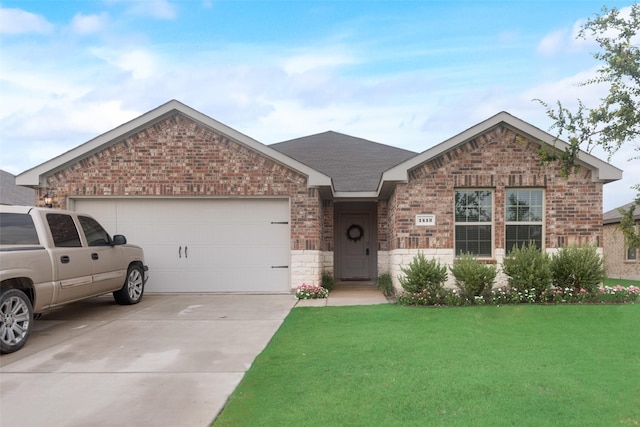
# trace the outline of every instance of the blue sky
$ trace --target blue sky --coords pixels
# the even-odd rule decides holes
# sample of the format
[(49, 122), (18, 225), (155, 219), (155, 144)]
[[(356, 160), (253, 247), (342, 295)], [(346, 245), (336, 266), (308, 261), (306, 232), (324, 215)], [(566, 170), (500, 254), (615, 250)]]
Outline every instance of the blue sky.
[[(81, 144), (174, 98), (266, 144), (332, 130), (420, 152), (503, 110), (547, 131), (550, 125), (542, 107), (531, 99), (539, 98), (551, 103), (558, 99), (570, 107), (579, 98), (595, 106), (603, 89), (576, 85), (592, 75), (597, 64), (590, 55), (596, 44), (574, 38), (578, 27), (603, 8), (601, 1), (349, 1), (135, 0), (0, 1), (0, 168), (17, 174)], [(610, 159), (615, 166), (625, 170), (624, 180), (605, 186), (605, 211), (631, 201), (635, 193), (629, 188), (640, 181), (640, 164), (626, 161), (634, 154), (629, 146)], [(606, 6), (624, 8), (632, 3), (628, 1), (609, 1)], [(606, 155), (595, 150), (595, 155), (606, 160)]]

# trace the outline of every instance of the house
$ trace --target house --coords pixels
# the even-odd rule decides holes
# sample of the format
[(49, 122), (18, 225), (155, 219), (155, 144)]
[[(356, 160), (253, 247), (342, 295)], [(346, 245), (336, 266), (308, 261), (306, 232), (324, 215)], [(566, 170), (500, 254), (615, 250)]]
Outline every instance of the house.
[(87, 212), (96, 216), (111, 233), (125, 234), (129, 241), (142, 245), (151, 271), (148, 292), (289, 292), (301, 283), (318, 284), (322, 273), (331, 271), (336, 280), (374, 281), (380, 273), (390, 272), (394, 280), (419, 251), (450, 265), (458, 254), (469, 251), (487, 263), (500, 263), (508, 247), (531, 240), (549, 252), (570, 243), (602, 245), (602, 185), (621, 178), (622, 171), (586, 153), (580, 153), (580, 172), (565, 179), (556, 165), (539, 166), (538, 150), (542, 144), (564, 149), (564, 143), (504, 111), (419, 154), (334, 132), (329, 132), (267, 146), (179, 102), (174, 100), (17, 176), (17, 184), (36, 188), (39, 204), (45, 194), (53, 197), (53, 206)]
[[(628, 210), (634, 203), (632, 202), (606, 212), (603, 215), (603, 238), (604, 242), (603, 247), (605, 267), (608, 277), (635, 280), (640, 280), (640, 248), (637, 248), (629, 246), (619, 227), (622, 217), (619, 209)], [(640, 228), (640, 206), (636, 205), (634, 212), (634, 218), (636, 226)]]
[(5, 205), (33, 205), (35, 202), (35, 193), (33, 189), (15, 185), (15, 176), (12, 174), (3, 170), (0, 170), (0, 204)]

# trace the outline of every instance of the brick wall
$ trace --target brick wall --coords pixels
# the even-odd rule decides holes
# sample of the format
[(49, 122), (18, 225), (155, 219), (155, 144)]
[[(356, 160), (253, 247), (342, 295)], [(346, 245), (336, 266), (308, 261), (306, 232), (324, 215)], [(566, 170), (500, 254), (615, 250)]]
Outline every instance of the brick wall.
[[(522, 187), (543, 188), (545, 196), (545, 248), (554, 248), (573, 243), (601, 245), (602, 233), (602, 183), (592, 182), (591, 172), (583, 168), (578, 173), (567, 178), (562, 176), (558, 167), (552, 164), (542, 168), (538, 164), (538, 143), (520, 137), (512, 130), (504, 126), (498, 127), (453, 149), (411, 171), (408, 183), (398, 185), (390, 197), (388, 209), (389, 231), (389, 249), (441, 248), (454, 248), (454, 190), (459, 189), (490, 189), (494, 191), (494, 231), (496, 248), (504, 248), (505, 189)], [(416, 214), (434, 214), (436, 218), (436, 227), (415, 227)]]
[(39, 202), (47, 191), (55, 196), (55, 207), (66, 208), (66, 196), (288, 196), (291, 202), (291, 238), (293, 250), (320, 250), (322, 239), (319, 224), (322, 218), (321, 202), (317, 189), (307, 189), (305, 176), (201, 125), (180, 114), (176, 114), (107, 147), (48, 177), (48, 189), (39, 189)]
[[(625, 239), (622, 233), (618, 228), (619, 224), (608, 224), (603, 226), (603, 245), (605, 266), (608, 276), (612, 278), (618, 278), (636, 280), (640, 280), (640, 260), (626, 260), (626, 254), (627, 248), (625, 244)], [(640, 225), (640, 221), (636, 222)]]

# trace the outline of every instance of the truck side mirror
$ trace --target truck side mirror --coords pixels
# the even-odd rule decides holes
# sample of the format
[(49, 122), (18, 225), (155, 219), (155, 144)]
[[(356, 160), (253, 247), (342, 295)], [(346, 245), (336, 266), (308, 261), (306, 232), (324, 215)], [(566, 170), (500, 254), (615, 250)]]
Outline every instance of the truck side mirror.
[(112, 241), (112, 245), (123, 245), (127, 243), (126, 237), (123, 235), (114, 235)]

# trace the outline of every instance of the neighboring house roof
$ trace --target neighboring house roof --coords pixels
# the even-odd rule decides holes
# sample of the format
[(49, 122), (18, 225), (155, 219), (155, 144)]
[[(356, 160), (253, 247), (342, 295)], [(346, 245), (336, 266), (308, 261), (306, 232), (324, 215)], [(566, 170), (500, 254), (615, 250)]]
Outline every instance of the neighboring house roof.
[(5, 205), (26, 205), (30, 206), (35, 204), (35, 190), (28, 188), (15, 185), (15, 176), (12, 174), (3, 170), (0, 170), (0, 204)]
[[(512, 128), (515, 132), (544, 143), (563, 151), (567, 148), (568, 144), (530, 124), (505, 112), (500, 112), (492, 117), (439, 144), (400, 164), (384, 172), (378, 190), (379, 194), (387, 194), (395, 182), (407, 182), (409, 171), (480, 135), (485, 133), (498, 126), (503, 125)], [(605, 183), (622, 179), (622, 170), (581, 150), (578, 156), (578, 164), (593, 171), (592, 180)]]
[(331, 178), (243, 134), (175, 100), (172, 100), (164, 104), (65, 153), (22, 173), (16, 177), (16, 184), (27, 186), (46, 186), (45, 178), (50, 174), (67, 167), (81, 159), (100, 151), (146, 128), (175, 114), (180, 113), (197, 122), (213, 130), (268, 157), (277, 162), (308, 176), (308, 187), (331, 186)]
[(343, 192), (376, 192), (383, 171), (417, 155), (418, 153), (331, 131), (273, 144), (269, 146), (333, 178), (334, 191), (338, 193)]
[(636, 209), (635, 207), (634, 214), (634, 219), (640, 221), (640, 206), (635, 202), (631, 202), (626, 204), (608, 211), (603, 214), (603, 225), (611, 224), (615, 224), (620, 223), (621, 219), (622, 219), (622, 215), (619, 210), (628, 210), (632, 205), (636, 204)]

